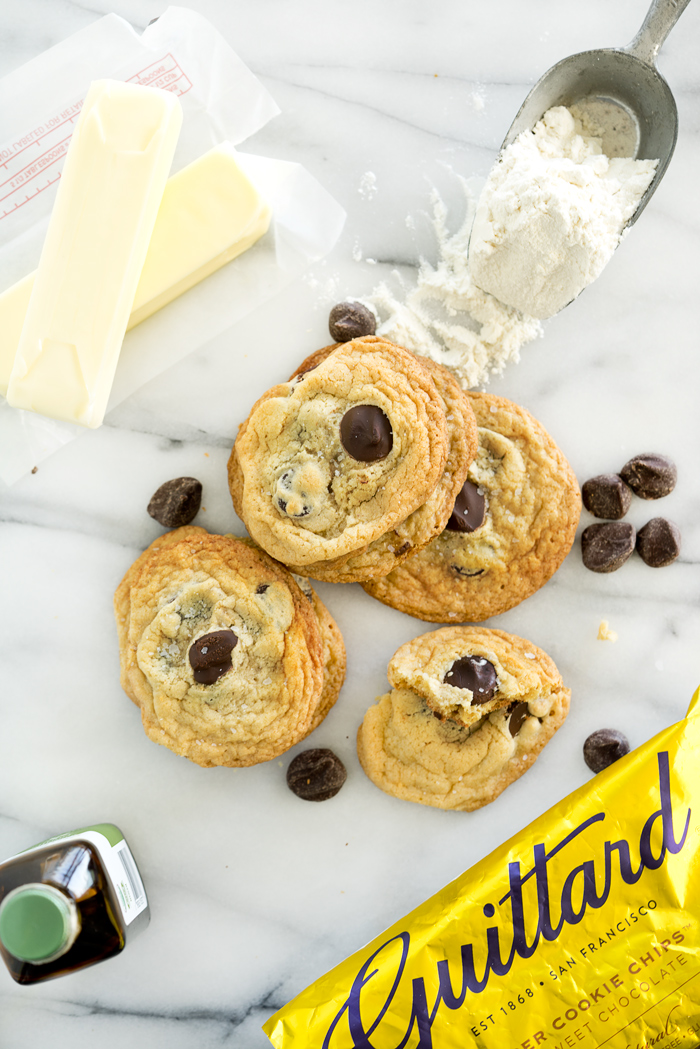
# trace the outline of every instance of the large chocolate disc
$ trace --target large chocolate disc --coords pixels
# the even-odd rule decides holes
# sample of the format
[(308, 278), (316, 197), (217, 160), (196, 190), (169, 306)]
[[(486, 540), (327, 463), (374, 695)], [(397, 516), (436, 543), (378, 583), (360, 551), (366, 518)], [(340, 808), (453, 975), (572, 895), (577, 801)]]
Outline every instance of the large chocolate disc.
[(239, 641), (233, 630), (222, 630), (209, 633), (197, 639), (189, 649), (189, 660), (193, 670), (193, 675), (196, 682), (206, 684), (212, 684), (227, 672), (232, 667), (231, 653)]
[(467, 689), (473, 693), (472, 704), (476, 705), (487, 702), (498, 692), (498, 681), (494, 665), (482, 656), (465, 656), (455, 662), (445, 676), (444, 683), (463, 689)]
[(383, 459), (390, 453), (393, 446), (393, 432), (389, 419), (379, 407), (374, 405), (357, 405), (347, 411), (341, 420), (340, 427), (341, 441), (346, 452), (353, 458), (362, 462), (372, 462)]

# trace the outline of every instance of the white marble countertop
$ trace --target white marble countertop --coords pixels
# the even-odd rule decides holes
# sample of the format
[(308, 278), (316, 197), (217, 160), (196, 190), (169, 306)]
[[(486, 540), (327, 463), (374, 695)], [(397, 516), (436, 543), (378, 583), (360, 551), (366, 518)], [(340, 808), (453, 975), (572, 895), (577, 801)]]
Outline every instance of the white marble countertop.
[[(644, 17), (645, 0), (529, 0), (450, 0), (324, 1), (191, 0), (191, 6), (209, 18), (273, 94), (283, 112), (245, 145), (250, 151), (303, 163), (348, 211), (347, 225), (333, 253), (257, 312), (143, 388), (109, 415), (105, 425), (62, 449), (11, 488), (0, 490), (2, 721), (0, 731), (0, 857), (52, 834), (106, 819), (121, 825), (141, 866), (153, 907), (151, 927), (116, 960), (36, 987), (18, 987), (0, 967), (0, 1044), (3, 1049), (134, 1044), (154, 1049), (265, 1046), (261, 1023), (298, 991), (591, 776), (582, 760), (582, 742), (596, 727), (619, 727), (636, 746), (682, 715), (700, 678), (700, 437), (698, 336), (700, 109), (700, 6), (691, 5), (658, 62), (678, 101), (681, 131), (672, 165), (645, 214), (598, 282), (553, 321), (489, 389), (523, 403), (551, 430), (582, 481), (646, 450), (667, 453), (679, 464), (678, 488), (662, 503), (635, 502), (628, 518), (637, 526), (659, 513), (678, 522), (684, 553), (672, 567), (653, 571), (635, 557), (618, 573), (597, 576), (582, 568), (579, 543), (550, 583), (519, 607), (491, 622), (534, 641), (553, 656), (573, 694), (570, 717), (531, 771), (487, 808), (473, 814), (447, 813), (394, 800), (373, 787), (358, 764), (353, 740), (364, 710), (385, 688), (386, 663), (399, 644), (425, 631), (426, 625), (375, 603), (358, 587), (318, 586), (348, 643), (349, 673), (340, 700), (309, 743), (334, 748), (348, 767), (348, 782), (334, 801), (310, 806), (289, 793), (284, 780), (289, 758), (247, 769), (202, 769), (147, 741), (136, 709), (121, 692), (111, 601), (114, 588), (135, 556), (162, 531), (145, 512), (151, 493), (167, 478), (194, 474), (204, 483), (204, 507), (197, 521), (213, 531), (239, 531), (225, 483), (225, 465), (236, 428), (256, 396), (327, 340), (327, 312), (335, 300), (366, 293), (396, 268), (410, 281), (421, 252), (430, 257), (429, 193), (436, 184), (459, 215), (454, 173), (485, 176), (515, 111), (532, 83), (556, 60), (577, 50), (626, 44)], [(111, 9), (141, 29), (162, 10), (161, 0), (7, 0), (0, 15), (0, 73), (4, 74)], [(602, 618), (620, 635), (616, 644), (595, 639)], [(376, 175), (376, 193), (362, 192), (367, 171)]]

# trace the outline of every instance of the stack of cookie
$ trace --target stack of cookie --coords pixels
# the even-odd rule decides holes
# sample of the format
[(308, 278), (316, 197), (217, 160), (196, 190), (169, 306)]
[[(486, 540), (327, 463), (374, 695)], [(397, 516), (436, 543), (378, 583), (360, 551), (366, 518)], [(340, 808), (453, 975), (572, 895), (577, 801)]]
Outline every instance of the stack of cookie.
[(448, 522), (477, 448), (477, 427), (468, 399), (448, 372), (383, 339), (371, 336), (325, 348), (306, 360), (287, 383), (271, 388), (256, 404), (240, 429), (229, 463), (229, 484), (235, 509), (257, 544), (293, 570), (331, 582), (364, 581), (383, 577), (442, 532)]

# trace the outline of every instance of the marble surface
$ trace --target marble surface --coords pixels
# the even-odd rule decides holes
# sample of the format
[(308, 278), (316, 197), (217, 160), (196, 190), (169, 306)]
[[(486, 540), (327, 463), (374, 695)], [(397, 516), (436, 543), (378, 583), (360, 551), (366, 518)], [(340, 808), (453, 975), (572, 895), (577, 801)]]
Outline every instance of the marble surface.
[[(424, 624), (374, 603), (359, 587), (318, 586), (347, 639), (349, 674), (339, 702), (309, 742), (334, 748), (348, 766), (348, 782), (335, 800), (317, 806), (299, 801), (285, 787), (285, 759), (248, 769), (202, 770), (145, 739), (137, 711), (121, 692), (111, 601), (113, 590), (131, 561), (162, 530), (144, 511), (152, 491), (167, 478), (191, 473), (204, 483), (204, 506), (197, 521), (212, 531), (242, 531), (229, 502), (224, 470), (235, 429), (255, 397), (327, 340), (327, 308), (345, 295), (363, 295), (396, 270), (410, 284), (420, 255), (435, 254), (427, 215), (431, 186), (438, 186), (459, 224), (460, 199), (456, 174), (485, 176), (512, 117), (529, 87), (550, 64), (576, 50), (627, 43), (644, 17), (644, 1), (500, 0), (383, 1), (297, 0), (193, 0), (270, 90), (283, 112), (246, 144), (258, 154), (302, 162), (348, 211), (347, 226), (333, 252), (269, 303), (152, 382), (109, 414), (105, 425), (64, 448), (0, 496), (2, 720), (0, 730), (0, 856), (7, 856), (51, 834), (106, 819), (121, 825), (141, 866), (153, 907), (152, 925), (119, 959), (34, 988), (19, 987), (0, 969), (0, 1044), (3, 1049), (136, 1044), (154, 1049), (265, 1046), (261, 1023), (291, 996), (591, 776), (580, 754), (585, 736), (602, 725), (620, 728), (636, 746), (682, 715), (700, 678), (700, 511), (697, 289), (700, 281), (698, 6), (691, 5), (658, 62), (679, 101), (680, 133), (674, 161), (654, 199), (599, 281), (557, 317), (489, 389), (525, 404), (556, 437), (580, 478), (616, 470), (637, 451), (663, 451), (678, 461), (679, 486), (663, 503), (635, 502), (628, 518), (637, 526), (660, 513), (678, 522), (684, 551), (673, 567), (654, 571), (635, 558), (615, 575), (593, 575), (581, 566), (579, 543), (546, 588), (492, 624), (530, 638), (552, 655), (573, 692), (570, 717), (530, 772), (489, 807), (471, 815), (422, 808), (384, 796), (366, 779), (357, 761), (353, 739), (364, 710), (385, 688), (385, 665), (399, 644), (425, 631)], [(0, 73), (6, 73), (111, 9), (141, 29), (163, 9), (160, 0), (6, 0), (1, 11)], [(620, 635), (616, 644), (595, 639), (602, 618)]]

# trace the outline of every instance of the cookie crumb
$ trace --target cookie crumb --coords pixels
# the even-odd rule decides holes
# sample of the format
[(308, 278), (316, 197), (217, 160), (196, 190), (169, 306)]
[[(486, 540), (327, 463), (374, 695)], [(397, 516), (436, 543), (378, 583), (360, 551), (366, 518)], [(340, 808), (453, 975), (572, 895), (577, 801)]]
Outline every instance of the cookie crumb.
[(35, 465), (32, 469), (31, 472), (32, 475), (37, 473), (38, 469), (38, 466)]
[(616, 631), (611, 630), (607, 620), (601, 620), (598, 630), (597, 639), (603, 641), (609, 641), (614, 642), (618, 640), (618, 635)]

